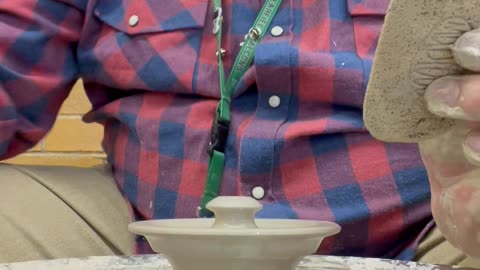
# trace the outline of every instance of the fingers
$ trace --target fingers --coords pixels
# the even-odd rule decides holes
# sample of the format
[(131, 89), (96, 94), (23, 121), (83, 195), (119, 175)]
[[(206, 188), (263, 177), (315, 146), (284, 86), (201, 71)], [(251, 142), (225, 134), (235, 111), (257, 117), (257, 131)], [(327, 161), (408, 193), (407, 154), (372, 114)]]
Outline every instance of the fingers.
[[(427, 88), (426, 97), (428, 108), (431, 112), (441, 117), (463, 120), (469, 120), (476, 121), (480, 120), (480, 75), (470, 75), (466, 76), (451, 76), (441, 78), (435, 81)], [(480, 28), (463, 34), (451, 48), (454, 58), (458, 65), (475, 72), (480, 72)]]
[(452, 52), (455, 59), (458, 64), (463, 67), (472, 71), (480, 72), (480, 29), (477, 29), (466, 33), (461, 36), (452, 47)]
[(472, 121), (480, 121), (480, 75), (466, 75), (464, 76), (449, 76), (440, 78), (435, 81), (426, 89), (425, 96), (426, 101), (429, 111), (438, 116), (452, 119)]
[(464, 126), (459, 124), (446, 132), (428, 140), (425, 140), (419, 143), (420, 150), (424, 164), (429, 174), (429, 180), (436, 182), (441, 187), (447, 187), (457, 183), (462, 177), (466, 173), (472, 170), (475, 167), (466, 159), (463, 147), (465, 143), (465, 139), (469, 131)]
[[(420, 143), (420, 147), (426, 168), (427, 168), (432, 189), (432, 210), (438, 225), (448, 240), (471, 256), (480, 257), (480, 191), (480, 144), (480, 75), (466, 75), (464, 76), (452, 76), (441, 78), (433, 82), (426, 90), (425, 97), (428, 109), (437, 116), (458, 120), (457, 125), (447, 132), (429, 140)], [(480, 72), (480, 28), (465, 34), (457, 40), (452, 49), (455, 60), (461, 66), (471, 71)]]
[(432, 210), (436, 221), (440, 229), (448, 240), (455, 246), (461, 249), (469, 255), (476, 257), (480, 256), (480, 224), (480, 183), (478, 179), (480, 176), (480, 171), (477, 169), (463, 176), (461, 181), (454, 185), (432, 192)]
[(462, 125), (453, 128), (447, 132), (429, 140), (420, 142), (420, 148), (425, 166), (427, 169), (431, 188), (432, 200), (432, 213), (439, 228), (448, 240), (455, 246), (461, 249), (471, 256), (480, 256), (480, 218), (480, 169), (470, 164), (463, 153), (462, 144), (468, 147), (466, 138), (476, 138), (477, 132), (467, 132), (467, 128)]

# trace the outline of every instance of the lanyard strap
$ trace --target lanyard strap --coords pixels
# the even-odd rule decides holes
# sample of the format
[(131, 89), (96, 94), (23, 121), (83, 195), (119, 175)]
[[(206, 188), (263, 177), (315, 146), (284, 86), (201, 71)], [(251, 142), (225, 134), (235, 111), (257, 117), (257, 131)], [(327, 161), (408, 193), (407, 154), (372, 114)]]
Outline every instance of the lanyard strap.
[(238, 83), (250, 66), (253, 60), (256, 48), (264, 36), (280, 6), (282, 0), (267, 0), (263, 6), (252, 27), (246, 36), (240, 51), (234, 63), (230, 75), (226, 81), (223, 60), (223, 50), (221, 45), (222, 41), (223, 18), (221, 0), (213, 0), (213, 5), (215, 13), (213, 32), (216, 36), (217, 44), (217, 55), (219, 71), (219, 77), (221, 97), (217, 107), (214, 121), (212, 125), (211, 134), (211, 139), (209, 147), (210, 159), (205, 188), (200, 206), (198, 210), (198, 216), (203, 217), (210, 217), (214, 215), (206, 208), (206, 204), (218, 196), (221, 184), (223, 174), (225, 158), (225, 148), (230, 126), (230, 110), (231, 98)]

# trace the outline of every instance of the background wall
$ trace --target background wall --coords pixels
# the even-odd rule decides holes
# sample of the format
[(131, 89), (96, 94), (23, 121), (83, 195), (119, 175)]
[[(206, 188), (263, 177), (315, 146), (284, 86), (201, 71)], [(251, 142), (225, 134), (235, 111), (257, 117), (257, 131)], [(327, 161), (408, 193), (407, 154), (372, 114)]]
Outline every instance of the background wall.
[(80, 81), (75, 86), (70, 95), (64, 104), (56, 121), (50, 133), (34, 148), (30, 151), (7, 161), (5, 163), (22, 164), (49, 165), (64, 165), (85, 167), (94, 166), (105, 162), (105, 156), (100, 145), (103, 135), (103, 131), (100, 125), (96, 124), (86, 124), (81, 121), (81, 116), (91, 108)]

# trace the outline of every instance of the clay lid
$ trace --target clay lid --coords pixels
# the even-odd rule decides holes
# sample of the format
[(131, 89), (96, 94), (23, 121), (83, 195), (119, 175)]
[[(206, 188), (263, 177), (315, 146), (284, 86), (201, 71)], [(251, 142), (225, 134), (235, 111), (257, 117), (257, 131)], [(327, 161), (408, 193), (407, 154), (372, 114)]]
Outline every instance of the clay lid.
[(238, 229), (259, 228), (255, 222), (255, 214), (262, 209), (262, 205), (257, 201), (250, 197), (230, 197), (226, 196), (224, 197), (218, 197), (209, 202), (206, 206), (209, 210), (213, 212), (215, 216), (215, 222), (212, 226), (212, 228)]
[(262, 209), (262, 205), (257, 201), (251, 197), (231, 196), (222, 196), (216, 198), (207, 204), (207, 208), (215, 214), (215, 218), (177, 219), (154, 220), (135, 222), (129, 225), (129, 230), (134, 233), (144, 235), (200, 235), (211, 236), (215, 235), (232, 236), (274, 236), (297, 235), (331, 235), (340, 232), (340, 226), (331, 222), (306, 220), (288, 219), (256, 219), (255, 214)]
[(208, 203), (206, 207), (215, 214), (215, 218), (177, 219), (134, 222), (128, 226), (131, 232), (145, 236), (154, 251), (167, 257), (175, 270), (195, 270), (199, 269), (220, 270), (247, 270), (294, 270), (302, 257), (315, 253), (324, 238), (336, 234), (340, 231), (340, 226), (330, 222), (286, 219), (255, 219), (255, 215), (263, 206), (255, 199), (248, 197), (218, 197)]

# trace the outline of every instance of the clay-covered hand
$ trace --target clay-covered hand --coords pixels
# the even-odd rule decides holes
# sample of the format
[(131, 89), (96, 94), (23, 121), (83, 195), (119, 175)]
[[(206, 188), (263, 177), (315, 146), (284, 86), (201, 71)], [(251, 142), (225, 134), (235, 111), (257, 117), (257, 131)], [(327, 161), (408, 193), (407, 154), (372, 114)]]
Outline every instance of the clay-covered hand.
[[(454, 76), (441, 78), (432, 83), (427, 89), (425, 96), (429, 110), (439, 116), (455, 119), (456, 124), (448, 131), (433, 138), (420, 143), (421, 152), (427, 169), (432, 190), (432, 211), (438, 227), (449, 241), (468, 255), (480, 258), (480, 75), (472, 75)], [(480, 31), (476, 30), (466, 34), (459, 39), (453, 48), (455, 58), (459, 65), (473, 71), (480, 71)]]

